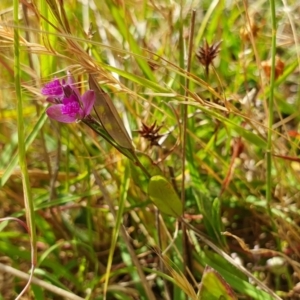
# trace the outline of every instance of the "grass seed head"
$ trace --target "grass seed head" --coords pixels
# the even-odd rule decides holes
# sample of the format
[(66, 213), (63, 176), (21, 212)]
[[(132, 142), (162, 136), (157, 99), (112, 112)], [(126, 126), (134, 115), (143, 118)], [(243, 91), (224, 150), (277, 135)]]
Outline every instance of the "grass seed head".
[(206, 73), (207, 76), (208, 74), (209, 66), (211, 65), (213, 61), (217, 56), (220, 50), (220, 45), (222, 41), (217, 42), (212, 44), (213, 45), (209, 45), (207, 41), (205, 41), (204, 45), (200, 47), (199, 48), (196, 53), (196, 56), (201, 64), (205, 67)]

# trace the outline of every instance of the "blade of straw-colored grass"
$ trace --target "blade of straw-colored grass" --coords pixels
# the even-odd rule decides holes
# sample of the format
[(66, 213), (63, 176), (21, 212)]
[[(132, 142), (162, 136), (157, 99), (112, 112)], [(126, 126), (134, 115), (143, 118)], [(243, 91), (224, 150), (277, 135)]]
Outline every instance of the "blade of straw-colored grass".
[[(62, 297), (64, 297), (71, 300), (84, 300), (84, 298), (82, 298), (70, 292), (64, 290), (60, 288), (46, 282), (33, 276), (31, 279), (31, 282), (53, 293)], [(11, 274), (17, 277), (25, 280), (29, 280), (30, 277), (31, 276), (10, 266), (7, 266), (1, 263), (0, 264), (0, 268), (1, 272)]]
[[(23, 151), (26, 151), (35, 139), (37, 136), (40, 130), (44, 124), (47, 119), (47, 115), (43, 112), (38, 120), (35, 125), (33, 129), (26, 139), (25, 142), (25, 150)], [(18, 153), (16, 153), (14, 157), (11, 160), (8, 166), (2, 176), (0, 183), (0, 187), (3, 187), (11, 175), (16, 166), (18, 162)]]
[(26, 159), (25, 137), (24, 130), (23, 108), (23, 104), (21, 88), (21, 81), (20, 50), (20, 46), (19, 42), (20, 34), (18, 27), (19, 21), (19, 0), (13, 0), (14, 25), (16, 26), (14, 30), (14, 71), (15, 85), (17, 101), (17, 116), (18, 138), (19, 159), (19, 163), (22, 175), (22, 181), (24, 198), (24, 202), (26, 213), (26, 221), (29, 229), (30, 235), (31, 259), (31, 274), (26, 285), (16, 299), (20, 299), (30, 285), (32, 278), (37, 258), (36, 239), (36, 234), (34, 214), (34, 208), (30, 185)]
[(114, 250), (115, 250), (121, 226), (122, 226), (123, 214), (127, 197), (127, 192), (129, 187), (130, 179), (130, 173), (129, 164), (127, 163), (124, 168), (125, 168), (124, 173), (122, 177), (122, 181), (120, 189), (120, 198), (118, 212), (117, 210), (115, 224), (113, 231), (112, 238), (107, 265), (105, 277), (104, 290), (104, 297), (106, 297), (106, 292), (107, 294), (109, 280), (110, 276), (110, 272), (112, 264), (114, 254)]
[[(266, 191), (267, 209), (273, 229), (274, 234), (277, 231), (275, 222), (273, 218), (272, 208), (271, 206), (273, 189), (272, 188), (272, 136), (273, 130), (272, 130), (274, 115), (273, 116), (274, 102), (275, 76), (275, 67), (276, 45), (276, 34), (277, 30), (276, 19), (276, 11), (275, 6), (276, 8), (275, 0), (270, 0), (271, 17), (272, 25), (272, 31), (271, 54), (271, 69), (270, 88), (270, 92), (268, 106), (268, 132), (266, 154), (266, 165), (267, 163), (266, 172)], [(277, 247), (281, 248), (280, 242), (281, 241), (277, 240)]]

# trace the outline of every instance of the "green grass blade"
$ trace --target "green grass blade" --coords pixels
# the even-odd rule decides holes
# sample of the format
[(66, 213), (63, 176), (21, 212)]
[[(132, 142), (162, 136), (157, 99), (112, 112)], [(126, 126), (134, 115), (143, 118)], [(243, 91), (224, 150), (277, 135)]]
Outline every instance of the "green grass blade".
[[(24, 202), (26, 213), (26, 219), (27, 225), (29, 229), (30, 238), (31, 256), (31, 274), (32, 276), (34, 270), (37, 258), (36, 237), (36, 231), (34, 213), (34, 207), (30, 184), (26, 158), (25, 134), (24, 131), (23, 105), (23, 101), (21, 89), (21, 77), (20, 54), (20, 45), (19, 41), (20, 37), (20, 33), (18, 28), (19, 24), (19, 0), (13, 0), (14, 10), (14, 25), (16, 26), (14, 30), (14, 68), (15, 86), (17, 101), (17, 111), (18, 143), (18, 147), (19, 153), (18, 153), (20, 169), (21, 169), (23, 190), (24, 198)], [(31, 276), (29, 280), (25, 288), (19, 295), (17, 298), (18, 300), (26, 290), (31, 280)]]
[(130, 179), (130, 171), (129, 164), (126, 164), (121, 185), (120, 194), (119, 208), (116, 215), (115, 225), (113, 230), (111, 243), (107, 265), (105, 278), (104, 289), (104, 294), (105, 296), (108, 289), (108, 287), (111, 267), (112, 265), (113, 257), (117, 242), (119, 234), (120, 228), (120, 226), (122, 226), (123, 215), (126, 202)]

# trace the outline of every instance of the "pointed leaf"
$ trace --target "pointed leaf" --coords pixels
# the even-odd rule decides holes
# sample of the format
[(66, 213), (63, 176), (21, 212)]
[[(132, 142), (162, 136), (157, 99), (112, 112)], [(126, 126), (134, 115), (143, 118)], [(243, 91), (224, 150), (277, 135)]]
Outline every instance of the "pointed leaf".
[(182, 203), (179, 198), (171, 183), (164, 177), (160, 175), (155, 176), (151, 177), (148, 188), (148, 191), (150, 198), (161, 212), (162, 212), (175, 217), (178, 217), (182, 215), (183, 211)]
[(90, 89), (94, 90), (95, 94), (95, 103), (94, 108), (97, 115), (102, 125), (109, 135), (114, 139), (116, 143), (125, 148), (134, 150), (131, 140), (121, 119), (110, 97), (101, 88), (96, 80), (93, 75), (89, 74), (89, 83)]

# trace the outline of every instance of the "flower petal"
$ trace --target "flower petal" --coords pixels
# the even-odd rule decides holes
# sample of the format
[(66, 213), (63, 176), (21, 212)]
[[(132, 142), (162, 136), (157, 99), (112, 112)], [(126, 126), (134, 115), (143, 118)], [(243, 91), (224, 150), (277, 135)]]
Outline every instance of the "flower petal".
[(77, 87), (76, 86), (74, 78), (68, 70), (67, 73), (67, 79), (65, 84), (64, 84), (65, 86), (69, 85), (75, 93), (79, 99), (80, 97), (80, 93)]
[(54, 105), (48, 108), (46, 111), (47, 114), (50, 118), (63, 123), (72, 123), (77, 121), (77, 118), (78, 117), (67, 114), (63, 114), (62, 112), (62, 108), (65, 106), (62, 104), (56, 104), (58, 105)]
[(92, 90), (88, 90), (83, 94), (81, 99), (83, 106), (83, 111), (84, 117), (85, 117), (90, 114), (91, 111), (93, 107), (95, 100), (95, 92)]
[(70, 95), (69, 97), (65, 97), (62, 99), (62, 103), (65, 105), (66, 105), (73, 102), (77, 102), (79, 105), (79, 102), (77, 98), (74, 94)]
[(59, 80), (58, 79), (54, 79), (54, 80), (50, 82), (43, 87), (41, 91), (43, 95), (50, 96), (51, 98), (60, 97), (63, 95), (63, 90)]
[(70, 71), (67, 71), (67, 79), (66, 84), (70, 85), (74, 85), (75, 81), (73, 76), (72, 76)]

